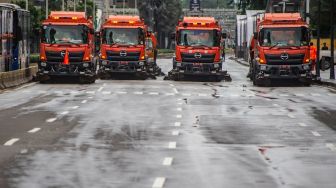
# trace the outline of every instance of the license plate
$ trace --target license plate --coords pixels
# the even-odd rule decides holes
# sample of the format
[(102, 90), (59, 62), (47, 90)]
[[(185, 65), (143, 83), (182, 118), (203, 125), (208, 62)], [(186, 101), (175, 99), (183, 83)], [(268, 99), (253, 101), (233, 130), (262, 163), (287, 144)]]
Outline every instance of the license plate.
[(123, 65), (128, 65), (128, 62), (126, 61), (121, 61), (120, 64)]
[(280, 69), (285, 70), (289, 70), (290, 68), (290, 66), (288, 65), (280, 65)]

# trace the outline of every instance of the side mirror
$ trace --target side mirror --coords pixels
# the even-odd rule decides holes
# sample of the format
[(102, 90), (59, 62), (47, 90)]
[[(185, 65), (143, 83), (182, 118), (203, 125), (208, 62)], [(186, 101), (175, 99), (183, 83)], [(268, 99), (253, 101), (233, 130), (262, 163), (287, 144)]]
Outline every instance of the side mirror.
[(176, 35), (175, 33), (171, 33), (170, 36), (170, 37), (173, 41), (174, 39), (175, 41)]
[(226, 39), (227, 37), (227, 33), (222, 33), (222, 38)]
[(253, 33), (253, 38), (256, 39), (258, 38), (258, 33), (256, 32)]

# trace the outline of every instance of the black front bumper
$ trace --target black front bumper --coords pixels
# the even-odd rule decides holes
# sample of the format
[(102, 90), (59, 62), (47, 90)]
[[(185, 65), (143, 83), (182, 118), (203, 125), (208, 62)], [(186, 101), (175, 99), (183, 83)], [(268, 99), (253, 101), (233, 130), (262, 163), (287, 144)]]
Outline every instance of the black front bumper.
[(39, 62), (38, 65), (38, 69), (37, 76), (94, 76), (96, 68), (95, 67), (96, 65), (90, 61), (86, 61), (88, 62), (71, 62), (67, 65), (62, 64), (64, 63), (58, 62)]
[(257, 74), (259, 78), (284, 79), (287, 79), (285, 78), (291, 79), (308, 78), (312, 78), (312, 72), (311, 74), (312, 67), (310, 62), (309, 64), (289, 65), (275, 65), (261, 64), (257, 64), (258, 74)]
[(143, 61), (128, 61), (130, 62), (117, 61), (101, 60), (100, 63), (99, 73), (132, 73), (141, 72), (145, 71), (145, 64), (146, 64), (145, 60)]
[(205, 75), (203, 76), (210, 75), (222, 75), (222, 62), (216, 63), (200, 63), (186, 62), (182, 62), (174, 61), (174, 67), (175, 71), (181, 73), (179, 74), (192, 75)]

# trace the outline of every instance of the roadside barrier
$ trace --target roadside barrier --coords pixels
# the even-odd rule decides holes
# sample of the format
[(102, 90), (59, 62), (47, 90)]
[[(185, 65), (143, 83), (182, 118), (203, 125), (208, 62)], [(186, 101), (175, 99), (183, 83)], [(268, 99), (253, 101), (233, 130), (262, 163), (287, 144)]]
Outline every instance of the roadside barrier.
[(37, 71), (37, 66), (31, 66), (31, 67), (24, 69), (17, 70), (8, 72), (0, 72), (0, 89), (4, 89), (17, 86), (28, 82), (32, 81), (33, 77), (36, 75)]

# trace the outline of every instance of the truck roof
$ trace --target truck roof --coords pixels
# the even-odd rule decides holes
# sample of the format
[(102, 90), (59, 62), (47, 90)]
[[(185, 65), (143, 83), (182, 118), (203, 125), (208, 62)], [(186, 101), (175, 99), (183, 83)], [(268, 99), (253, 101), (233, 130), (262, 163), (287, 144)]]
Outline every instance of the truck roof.
[(103, 27), (121, 27), (119, 26), (126, 27), (145, 27), (145, 24), (143, 20), (138, 16), (120, 15), (110, 15), (109, 17), (103, 25)]
[(141, 20), (139, 16), (122, 15), (121, 15), (110, 15), (108, 19), (108, 20), (122, 22), (127, 22), (132, 21), (137, 22), (141, 22)]
[(214, 17), (184, 17), (183, 20), (179, 21), (178, 27), (183, 27), (183, 28), (187, 27), (192, 28), (204, 28), (202, 29), (209, 28), (216, 28), (220, 29), (220, 27), (218, 23), (215, 19)]
[(47, 19), (43, 21), (43, 24), (65, 25), (73, 25), (84, 24), (90, 26), (92, 26), (92, 22), (86, 18), (86, 16), (85, 12), (81, 12), (63, 11), (51, 11), (51, 12)]
[(280, 26), (300, 26), (307, 25), (305, 21), (302, 18), (300, 14), (301, 13), (266, 13), (264, 16), (263, 20), (259, 23), (262, 25), (268, 25), (277, 27)]

